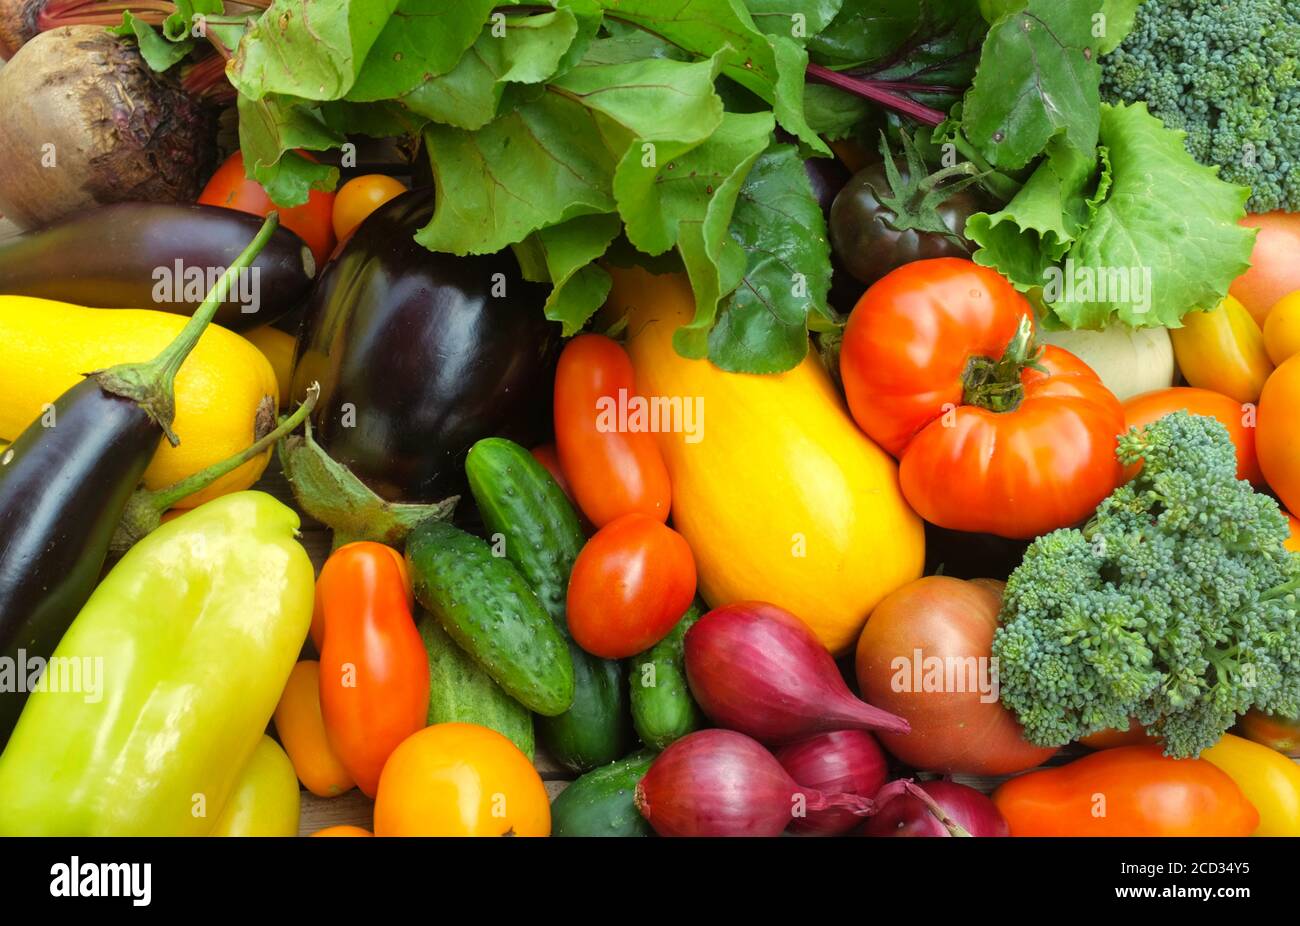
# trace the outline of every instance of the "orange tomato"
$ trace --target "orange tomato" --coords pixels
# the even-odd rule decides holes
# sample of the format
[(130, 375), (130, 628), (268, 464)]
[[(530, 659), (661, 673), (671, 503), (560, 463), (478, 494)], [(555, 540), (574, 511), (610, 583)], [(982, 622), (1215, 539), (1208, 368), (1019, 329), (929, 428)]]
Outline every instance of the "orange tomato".
[(297, 663), (290, 675), (274, 714), (276, 731), (299, 779), (308, 790), (320, 797), (334, 797), (354, 787), (355, 783), (329, 744), (320, 705), (319, 662), (312, 660), (304, 660)]
[(1290, 537), (1285, 543), (1286, 548), (1295, 552), (1300, 552), (1300, 520), (1296, 517), (1288, 512), (1284, 512), (1288, 519), (1290, 526)]
[(1163, 755), (1161, 746), (1125, 746), (1096, 752), (1063, 766), (1033, 772), (1008, 780), (995, 791), (992, 798), (1009, 825), (1012, 836), (1250, 836), (1259, 825), (1259, 814), (1232, 779), (1212, 763), (1199, 759), (1174, 759)]
[[(1263, 485), (1263, 475), (1259, 467), (1255, 444), (1254, 409), (1249, 415), (1242, 403), (1219, 393), (1193, 387), (1175, 387), (1151, 391), (1131, 398), (1124, 403), (1126, 427), (1142, 427), (1166, 415), (1180, 410), (1217, 419), (1228, 431), (1236, 448), (1238, 464), (1237, 476), (1256, 485)], [(1126, 470), (1125, 479), (1132, 479), (1140, 468), (1139, 463)]]
[(314, 837), (373, 837), (374, 834), (370, 831), (358, 826), (350, 825), (338, 825), (318, 830), (310, 835)]
[[(313, 618), (310, 630), (310, 637), (318, 654), (323, 651), (324, 637), (324, 623), (323, 600), (319, 594), (314, 599)], [(408, 608), (414, 610), (414, 600), (413, 591), (409, 576), (409, 571), (404, 556), (393, 548), (384, 546), (395, 563), (402, 577), (402, 581), (406, 590), (406, 597)]]
[(1112, 729), (1102, 731), (1082, 738), (1078, 741), (1092, 750), (1103, 750), (1135, 745), (1149, 744), (1157, 741), (1134, 718), (1126, 730)]
[(633, 404), (645, 401), (636, 392), (632, 363), (622, 346), (604, 335), (588, 334), (575, 337), (565, 347), (558, 362), (554, 390), (554, 420), (558, 457), (579, 506), (595, 526), (602, 527), (624, 514), (639, 513), (666, 522), (671, 505), (671, 489), (666, 466), (648, 424), (635, 422)]
[(509, 739), (484, 726), (462, 723), (444, 723), (425, 728), (406, 739), (393, 752), (383, 770), (373, 812), (376, 836), (548, 836), (551, 828), (549, 801), (542, 779), (524, 754)]
[(696, 592), (697, 574), (691, 549), (682, 536), (655, 519), (641, 514), (628, 514), (604, 526), (583, 546), (572, 568), (567, 595), (567, 624), (576, 643), (588, 652), (606, 659), (620, 659), (645, 651), (667, 635), (690, 606)]
[(380, 206), (407, 191), (406, 187), (398, 180), (383, 174), (370, 174), (356, 177), (344, 184), (335, 194), (332, 212), (332, 225), (335, 237), (340, 243), (347, 239), (358, 225)]
[(1284, 295), (1300, 289), (1300, 262), (1296, 256), (1300, 251), (1300, 213), (1273, 212), (1265, 214), (1247, 216), (1238, 224), (1259, 229), (1251, 256), (1251, 267), (1230, 286), (1229, 292), (1244, 305), (1259, 325), (1263, 326), (1270, 311)]
[(1282, 298), (1271, 310), (1264, 324), (1263, 331), (1265, 346), (1270, 358), (1275, 365), (1280, 365), (1292, 356), (1300, 352), (1300, 289)]
[(400, 743), (426, 724), (430, 682), (427, 654), (412, 615), (408, 588), (396, 551), (376, 542), (357, 542), (340, 547), (327, 560), (318, 579), (316, 595), (323, 615), (324, 638), (320, 664), (320, 701), (330, 745), (364, 794), (374, 797), (385, 761)]
[[(198, 203), (223, 207), (261, 216), (273, 211), (278, 211), (281, 225), (297, 234), (309, 247), (315, 260), (317, 273), (329, 258), (335, 243), (332, 225), (332, 213), (335, 194), (318, 190), (310, 191), (308, 201), (303, 205), (292, 207), (277, 206), (258, 182), (246, 176), (241, 152), (236, 151), (221, 165), (200, 194)], [(298, 154), (311, 159), (305, 151)]]
[(1284, 507), (1292, 512), (1300, 511), (1300, 354), (1284, 362), (1267, 381), (1259, 402), (1256, 435), (1256, 444), (1260, 467), (1269, 486), (1282, 502)]

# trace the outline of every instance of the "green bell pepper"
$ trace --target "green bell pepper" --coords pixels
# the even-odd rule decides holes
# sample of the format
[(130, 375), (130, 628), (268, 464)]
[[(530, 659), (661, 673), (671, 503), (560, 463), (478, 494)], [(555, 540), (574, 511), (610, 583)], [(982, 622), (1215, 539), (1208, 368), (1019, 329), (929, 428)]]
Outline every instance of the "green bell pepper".
[[(310, 559), (295, 538), (299, 516), (269, 495), (247, 490), (221, 497), (165, 524), (136, 544), (99, 585), (60, 642), (45, 673), (59, 669), (59, 679), (32, 693), (0, 761), (0, 835), (203, 835), (211, 832), (262, 737), (307, 634), (312, 614), (314, 577)], [(93, 688), (64, 685), (82, 667), (81, 679), (97, 678)]]

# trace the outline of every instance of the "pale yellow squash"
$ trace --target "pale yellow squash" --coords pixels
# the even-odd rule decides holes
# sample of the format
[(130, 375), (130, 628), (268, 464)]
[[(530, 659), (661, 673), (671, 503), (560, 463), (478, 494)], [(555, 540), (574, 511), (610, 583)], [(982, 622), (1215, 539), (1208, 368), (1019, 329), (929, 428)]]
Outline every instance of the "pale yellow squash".
[(924, 540), (922, 523), (901, 497), (895, 461), (857, 429), (814, 351), (787, 374), (767, 376), (726, 373), (705, 360), (685, 360), (672, 347), (672, 332), (694, 315), (694, 303), (689, 282), (681, 275), (654, 276), (641, 269), (615, 269), (609, 311), (630, 317), (628, 347), (634, 363), (639, 394), (702, 403), (702, 428), (695, 434), (661, 431), (657, 436), (672, 479), (672, 524), (688, 540), (696, 559), (701, 594), (712, 607), (741, 600), (763, 600), (785, 608), (806, 622), (831, 652), (844, 652), (854, 643), (871, 610), (886, 595), (923, 574)]
[[(0, 295), (0, 344), (5, 352), (0, 368), (0, 440), (12, 440), (44, 413), (46, 405), (81, 380), (84, 374), (122, 363), (150, 360), (174, 338), (188, 319), (182, 316), (151, 310), (97, 309), (20, 296)], [(279, 389), (270, 363), (252, 343), (227, 330), (211, 324), (179, 371), (175, 383), (176, 411), (173, 429), (182, 442), (175, 448), (163, 441), (143, 477), (149, 489), (164, 487), (242, 450), (254, 442), (259, 403), (268, 395), (274, 404)], [(271, 456), (268, 450), (181, 504), (189, 508), (220, 495), (248, 488), (259, 478)]]

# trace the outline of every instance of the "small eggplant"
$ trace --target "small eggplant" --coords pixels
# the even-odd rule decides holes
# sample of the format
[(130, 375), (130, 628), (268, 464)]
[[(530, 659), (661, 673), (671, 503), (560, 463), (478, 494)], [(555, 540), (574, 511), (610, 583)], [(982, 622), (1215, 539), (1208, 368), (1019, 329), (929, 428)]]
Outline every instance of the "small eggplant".
[[(120, 365), (92, 373), (58, 398), (44, 416), (27, 427), (11, 446), (0, 452), (0, 600), (0, 656), (19, 667), (48, 658), (94, 588), (125, 507), (163, 436), (176, 445), (180, 443), (173, 431), (175, 375), (218, 309), (217, 287), (178, 335), (153, 361)], [(0, 748), (6, 743), (28, 694), (27, 676), (11, 689), (0, 689)], [(241, 255), (237, 256), (222, 279), (228, 281), (250, 264), (273, 234), (278, 221), (273, 213)]]
[[(465, 490), (464, 461), (469, 448), (482, 437), (504, 436), (528, 446), (546, 437), (554, 370), (560, 344), (560, 326), (544, 317), (545, 287), (524, 280), (512, 253), (465, 257), (428, 251), (413, 238), (434, 214), (433, 190), (410, 191), (381, 206), (359, 226), (349, 241), (324, 270), (308, 304), (294, 374), (294, 393), (300, 393), (312, 380), (321, 383), (321, 399), (312, 417), (319, 446), (389, 502), (431, 502)], [(320, 510), (299, 494), (304, 510)]]
[[(214, 206), (131, 202), (108, 205), (80, 212), (0, 244), (0, 294), (24, 295), (101, 308), (150, 308), (192, 316), (219, 274), (235, 259), (262, 224), (258, 216)], [(296, 234), (280, 227), (216, 312), (215, 323), (237, 331), (273, 322), (297, 305), (312, 285), (315, 266), (310, 250)]]

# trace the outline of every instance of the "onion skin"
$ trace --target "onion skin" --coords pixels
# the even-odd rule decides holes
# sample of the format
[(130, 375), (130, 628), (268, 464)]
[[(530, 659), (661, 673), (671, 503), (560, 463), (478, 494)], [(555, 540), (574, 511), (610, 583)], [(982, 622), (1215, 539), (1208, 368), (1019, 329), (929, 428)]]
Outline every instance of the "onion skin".
[[(946, 780), (936, 780), (916, 784), (900, 781), (891, 782), (876, 796), (877, 812), (862, 826), (861, 835), (884, 837), (947, 837), (955, 835), (986, 837), (1009, 837), (1009, 825), (990, 798), (970, 787)], [(961, 832), (954, 833), (914, 792), (923, 790)]]
[[(135, 46), (97, 26), (81, 25), (46, 31), (27, 42), (0, 72), (0, 212), (26, 231), (91, 205), (127, 201), (162, 202), (194, 202), (215, 157), (216, 112), (184, 91), (173, 77), (151, 71)], [(54, 166), (42, 162), (53, 153)]]
[(767, 744), (783, 744), (821, 732), (850, 729), (872, 729), (906, 734), (911, 729), (907, 721), (853, 697), (828, 651), (797, 617), (774, 605), (763, 602), (740, 602), (711, 610), (687, 632), (684, 645), (686, 671), (693, 694), (705, 713), (718, 725), (746, 734)]
[(790, 825), (800, 807), (810, 813), (828, 808), (843, 808), (859, 817), (869, 814), (875, 806), (871, 800), (854, 795), (825, 793), (798, 785), (767, 750), (755, 740), (734, 731), (712, 729), (692, 733), (674, 742), (656, 758), (635, 790), (634, 803), (659, 836), (778, 836)]
[[(781, 747), (774, 755), (790, 777), (803, 786), (826, 792), (841, 792), (871, 798), (879, 792), (888, 777), (887, 761), (884, 752), (869, 732), (857, 730), (846, 730), (819, 734)], [(801, 835), (820, 836), (842, 835), (849, 832), (861, 823), (860, 816), (841, 807), (809, 812), (805, 818), (795, 819), (790, 830)]]

